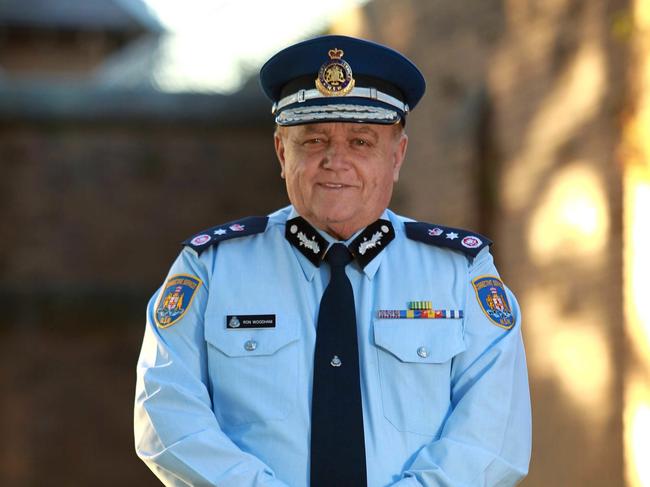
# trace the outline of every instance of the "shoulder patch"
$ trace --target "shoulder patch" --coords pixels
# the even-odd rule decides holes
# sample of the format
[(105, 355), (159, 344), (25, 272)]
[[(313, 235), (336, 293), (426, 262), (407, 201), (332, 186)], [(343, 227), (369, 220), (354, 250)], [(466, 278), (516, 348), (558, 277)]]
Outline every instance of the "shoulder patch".
[(222, 224), (202, 231), (183, 241), (182, 244), (190, 247), (200, 254), (209, 247), (222, 241), (257, 234), (265, 231), (268, 223), (268, 217), (254, 216)]
[(514, 324), (514, 318), (512, 312), (505, 290), (503, 283), (498, 277), (488, 275), (475, 278), (472, 282), (478, 302), (483, 312), (491, 322), (500, 327), (506, 329), (510, 329)]
[(472, 257), (476, 257), (483, 248), (492, 244), (491, 240), (484, 236), (467, 230), (422, 222), (405, 222), (405, 229), (408, 238), (422, 242), (431, 245), (449, 248), (455, 250), (460, 251)]
[(154, 313), (154, 318), (157, 326), (161, 328), (166, 328), (173, 325), (181, 319), (189, 308), (197, 291), (203, 282), (197, 276), (180, 274), (169, 277), (165, 284)]

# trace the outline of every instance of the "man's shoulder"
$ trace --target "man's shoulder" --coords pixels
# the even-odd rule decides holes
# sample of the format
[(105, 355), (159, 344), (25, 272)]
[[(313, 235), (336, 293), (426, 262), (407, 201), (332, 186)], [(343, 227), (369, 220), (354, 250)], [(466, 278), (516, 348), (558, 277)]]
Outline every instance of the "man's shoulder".
[(408, 239), (426, 244), (431, 246), (443, 248), (460, 252), (472, 258), (476, 257), (484, 248), (488, 247), (493, 243), (490, 239), (476, 232), (470, 230), (427, 222), (417, 221), (397, 215), (394, 216), (403, 226), (405, 234)]
[(262, 233), (266, 231), (268, 224), (269, 216), (249, 216), (214, 226), (200, 231), (194, 234), (182, 242), (182, 245), (193, 249), (199, 254), (212, 246), (216, 245), (223, 241), (250, 236)]
[(199, 231), (183, 241), (182, 245), (192, 249), (199, 254), (212, 247), (217, 245), (221, 242), (234, 239), (240, 239), (264, 233), (270, 229), (271, 227), (284, 224), (290, 211), (290, 207), (286, 207), (272, 213), (267, 216), (250, 216), (227, 222)]

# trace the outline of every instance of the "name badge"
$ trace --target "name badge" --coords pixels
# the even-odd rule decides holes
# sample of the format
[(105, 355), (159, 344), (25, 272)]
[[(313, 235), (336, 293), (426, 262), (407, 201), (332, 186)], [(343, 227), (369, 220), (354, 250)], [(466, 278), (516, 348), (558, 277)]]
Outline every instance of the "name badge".
[(276, 316), (273, 314), (266, 314), (262, 315), (226, 315), (226, 325), (227, 329), (257, 329), (276, 328)]

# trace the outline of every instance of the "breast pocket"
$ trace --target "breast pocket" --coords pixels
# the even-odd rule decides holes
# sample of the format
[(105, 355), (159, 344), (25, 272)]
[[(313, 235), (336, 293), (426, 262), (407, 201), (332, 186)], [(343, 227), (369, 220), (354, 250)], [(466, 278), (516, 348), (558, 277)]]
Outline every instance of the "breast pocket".
[(374, 340), (377, 348), (383, 411), (387, 420), (400, 430), (434, 436), (438, 431), (448, 411), (450, 402), (450, 378), (452, 357), (466, 349), (462, 334), (462, 325), (460, 320), (416, 320), (378, 319), (374, 322)]
[(264, 329), (225, 329), (225, 315), (206, 318), (205, 338), (208, 345), (208, 364), (214, 411), (217, 418), (223, 425), (239, 425), (253, 422), (284, 419), (288, 416), (295, 405), (297, 390), (298, 330), (297, 321), (290, 316), (277, 315), (276, 328)]

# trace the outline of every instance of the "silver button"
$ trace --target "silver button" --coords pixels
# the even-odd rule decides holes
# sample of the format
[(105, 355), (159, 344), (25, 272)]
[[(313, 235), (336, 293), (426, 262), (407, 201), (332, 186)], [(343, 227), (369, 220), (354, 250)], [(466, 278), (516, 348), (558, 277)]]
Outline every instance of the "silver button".
[(422, 346), (417, 349), (417, 353), (419, 357), (423, 358), (427, 358), (429, 356), (429, 352), (427, 348), (423, 346)]
[(330, 363), (331, 366), (335, 367), (339, 367), (343, 364), (342, 363), (339, 357), (335, 355), (332, 359)]
[(249, 340), (245, 342), (244, 347), (246, 351), (252, 351), (256, 350), (257, 346), (257, 342), (254, 340)]

